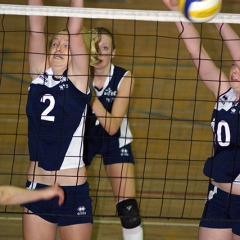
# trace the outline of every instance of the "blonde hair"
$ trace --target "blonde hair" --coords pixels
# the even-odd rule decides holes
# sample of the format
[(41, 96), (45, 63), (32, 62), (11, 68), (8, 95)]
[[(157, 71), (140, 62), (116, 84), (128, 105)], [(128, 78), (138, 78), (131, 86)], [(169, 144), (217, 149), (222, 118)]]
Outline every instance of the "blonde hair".
[[(94, 66), (98, 62), (97, 58), (98, 52), (97, 47), (98, 39), (98, 35), (97, 33), (93, 33), (89, 32), (84, 28), (82, 28), (81, 33), (83, 36), (83, 37), (87, 51), (90, 57), (89, 60), (90, 66)], [(51, 46), (55, 35), (60, 34), (64, 34), (68, 35), (68, 31), (66, 29), (62, 29), (64, 30), (61, 30), (54, 35), (49, 38), (49, 46)]]
[(93, 28), (90, 32), (93, 34), (98, 35), (97, 39), (98, 40), (94, 43), (97, 44), (97, 47), (96, 47), (98, 51), (98, 45), (101, 40), (101, 35), (106, 35), (110, 37), (112, 41), (112, 50), (114, 50), (116, 48), (114, 36), (112, 32), (106, 28), (104, 27), (95, 27), (97, 28)]
[(87, 49), (90, 56), (90, 66), (95, 66), (98, 61), (98, 57), (97, 59), (98, 53), (98, 44), (97, 44), (99, 40), (98, 38), (98, 34), (96, 33), (94, 33), (88, 32), (84, 27), (81, 32), (83, 35), (84, 41)]

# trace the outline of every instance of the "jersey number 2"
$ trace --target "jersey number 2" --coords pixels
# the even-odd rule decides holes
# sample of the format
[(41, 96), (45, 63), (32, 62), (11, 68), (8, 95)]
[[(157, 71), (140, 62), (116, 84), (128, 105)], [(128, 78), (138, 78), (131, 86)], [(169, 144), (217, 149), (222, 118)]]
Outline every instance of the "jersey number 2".
[(55, 100), (53, 96), (48, 94), (46, 94), (41, 98), (41, 102), (45, 103), (47, 99), (48, 101), (49, 99), (49, 103), (50, 102), (48, 107), (42, 112), (41, 116), (41, 120), (49, 121), (54, 122), (55, 118), (55, 116), (52, 116), (48, 115), (52, 110), (53, 109), (55, 104)]

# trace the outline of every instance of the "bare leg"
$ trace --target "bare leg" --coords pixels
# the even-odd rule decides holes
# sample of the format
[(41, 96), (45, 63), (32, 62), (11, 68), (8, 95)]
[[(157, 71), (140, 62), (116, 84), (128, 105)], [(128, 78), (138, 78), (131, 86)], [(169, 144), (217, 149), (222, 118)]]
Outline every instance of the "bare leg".
[(135, 178), (134, 169), (134, 165), (129, 163), (120, 163), (116, 164), (106, 165), (106, 172), (112, 187), (113, 192), (116, 204), (118, 201), (128, 198), (135, 198), (136, 193), (135, 186), (135, 181), (134, 176)]
[(60, 236), (61, 240), (91, 240), (92, 230), (92, 224), (90, 223), (87, 223), (83, 224), (78, 224), (67, 226), (59, 227)]
[(44, 220), (40, 217), (31, 213), (27, 213), (27, 211), (28, 210), (24, 209), (25, 214), (23, 214), (23, 236), (24, 240), (55, 240), (56, 238), (57, 225)]
[(233, 238), (232, 229), (218, 229), (210, 228), (200, 227), (199, 230), (199, 240), (234, 240), (239, 240), (240, 236), (236, 236), (239, 238)]
[[(106, 172), (112, 187), (114, 198), (116, 203), (121, 204), (127, 201), (131, 201), (136, 198), (135, 182), (134, 165), (130, 163), (121, 163), (117, 164), (106, 165)], [(123, 238), (125, 240), (143, 240), (143, 230), (141, 225), (141, 221), (137, 218), (136, 212), (138, 209), (138, 207), (134, 207), (134, 213), (130, 212), (126, 214), (126, 209), (123, 214), (123, 212), (119, 213), (119, 208), (118, 210), (118, 214), (126, 216), (131, 216), (129, 220), (124, 222), (121, 220), (122, 224)], [(120, 205), (117, 205), (117, 209), (118, 207)], [(132, 201), (131, 203), (134, 205)]]

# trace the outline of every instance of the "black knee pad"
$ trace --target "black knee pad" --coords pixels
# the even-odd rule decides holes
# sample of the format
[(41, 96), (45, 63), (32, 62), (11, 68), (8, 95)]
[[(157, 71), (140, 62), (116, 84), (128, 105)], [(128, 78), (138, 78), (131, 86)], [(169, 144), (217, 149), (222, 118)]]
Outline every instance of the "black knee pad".
[(123, 227), (127, 229), (135, 228), (141, 224), (141, 218), (139, 214), (139, 211), (137, 201), (134, 199), (127, 199), (118, 203), (117, 206), (118, 216), (119, 216), (121, 220), (122, 226)]

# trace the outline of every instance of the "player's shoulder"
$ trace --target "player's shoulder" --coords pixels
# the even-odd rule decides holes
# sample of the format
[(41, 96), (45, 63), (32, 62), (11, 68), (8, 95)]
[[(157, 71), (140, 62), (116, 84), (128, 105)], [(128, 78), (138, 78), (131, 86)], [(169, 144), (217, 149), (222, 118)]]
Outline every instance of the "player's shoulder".
[(119, 66), (115, 65), (114, 66), (114, 75), (120, 76), (123, 75), (127, 72), (129, 71)]
[(218, 97), (218, 100), (215, 105), (214, 109), (218, 111), (225, 110), (223, 111), (227, 111), (231, 109), (236, 99), (236, 91), (234, 89), (230, 88), (225, 92), (223, 93)]
[(229, 88), (228, 90), (223, 93), (219, 96), (219, 101), (222, 102), (232, 102), (236, 100), (236, 96), (237, 96), (236, 92), (233, 88)]

